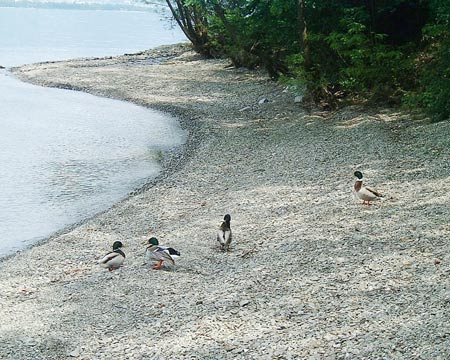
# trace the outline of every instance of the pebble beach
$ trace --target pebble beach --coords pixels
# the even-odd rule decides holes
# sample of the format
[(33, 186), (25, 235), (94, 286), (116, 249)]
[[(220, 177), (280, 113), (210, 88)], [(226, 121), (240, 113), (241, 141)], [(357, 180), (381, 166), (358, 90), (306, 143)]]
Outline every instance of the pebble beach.
[[(12, 70), (18, 78), (34, 84), (82, 91), (101, 96), (124, 100), (175, 115), (190, 135), (186, 144), (162, 156), (163, 173), (110, 209), (62, 231), (35, 246), (0, 261), (1, 280), (0, 285), (0, 359), (32, 359), (268, 359), (449, 359), (450, 351), (450, 122), (431, 123), (428, 119), (391, 109), (363, 109), (351, 106), (334, 112), (307, 109), (293, 99), (298, 95), (269, 79), (264, 72), (233, 68), (226, 59), (202, 59), (184, 43), (123, 56), (32, 64)], [(182, 253), (174, 268), (153, 270), (145, 258), (145, 240), (151, 236)], [(365, 182), (387, 196), (368, 207), (352, 195), (355, 169), (363, 172)], [(96, 264), (117, 239), (125, 244), (126, 263), (112, 273)], [(230, 213), (233, 241), (229, 252), (221, 252), (215, 237), (224, 215)]]

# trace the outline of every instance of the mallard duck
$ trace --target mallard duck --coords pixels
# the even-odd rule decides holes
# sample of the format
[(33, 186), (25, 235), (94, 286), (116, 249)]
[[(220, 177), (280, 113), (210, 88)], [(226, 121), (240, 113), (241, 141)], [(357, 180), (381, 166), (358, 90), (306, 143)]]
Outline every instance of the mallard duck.
[(113, 251), (107, 254), (101, 259), (99, 261), (100, 266), (107, 268), (108, 268), (109, 272), (120, 267), (123, 263), (125, 259), (125, 256), (124, 252), (120, 249), (124, 246), (123, 245), (120, 241), (115, 241), (113, 244)]
[(162, 268), (163, 262), (164, 260), (171, 266), (175, 266), (175, 258), (181, 256), (180, 252), (174, 249), (169, 247), (159, 246), (159, 243), (156, 237), (151, 237), (147, 242), (149, 245), (146, 250), (146, 256), (151, 260), (159, 261), (158, 263), (152, 266), (152, 269), (158, 270)]
[(217, 234), (217, 240), (220, 244), (222, 250), (224, 250), (229, 251), (229, 247), (232, 240), (232, 234), (230, 222), (231, 222), (231, 216), (228, 214), (226, 214)]
[(354, 174), (356, 178), (356, 180), (354, 186), (354, 192), (357, 197), (362, 200), (363, 200), (363, 204), (367, 204), (368, 206), (370, 205), (370, 201), (379, 200), (384, 197), (383, 196), (383, 195), (374, 190), (369, 188), (365, 186), (363, 186), (363, 174), (359, 171), (355, 171)]

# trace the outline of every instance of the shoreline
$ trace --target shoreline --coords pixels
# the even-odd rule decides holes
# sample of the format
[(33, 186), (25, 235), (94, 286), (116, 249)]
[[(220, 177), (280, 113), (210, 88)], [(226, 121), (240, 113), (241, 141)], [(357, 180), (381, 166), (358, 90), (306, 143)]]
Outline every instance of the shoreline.
[[(161, 167), (161, 171), (156, 177), (145, 180), (143, 184), (131, 190), (120, 199), (112, 204), (107, 208), (88, 217), (67, 225), (53, 232), (46, 236), (32, 242), (22, 248), (0, 256), (0, 263), (13, 257), (22, 252), (27, 251), (32, 248), (43, 244), (67, 233), (108, 211), (112, 208), (145, 190), (145, 189), (169, 175), (171, 171), (176, 171), (177, 164), (190, 153), (195, 146), (195, 136), (188, 136), (186, 143), (170, 150), (164, 152), (164, 157), (160, 163)], [(32, 66), (44, 66), (48, 64), (63, 63), (71, 60), (61, 60), (59, 61), (48, 61), (7, 68), (3, 68), (10, 76), (14, 76), (20, 81), (27, 81), (19, 78), (15, 72), (20, 71), (21, 67)], [(147, 106), (146, 108), (156, 110), (174, 117), (180, 123), (181, 127), (191, 133), (195, 132), (195, 124), (190, 124), (186, 122), (182, 115), (171, 115), (170, 111), (166, 110), (159, 110)], [(84, 58), (76, 59), (76, 61), (103, 60), (111, 59), (116, 57), (106, 56), (108, 57), (102, 57)], [(156, 63), (164, 61), (164, 58), (176, 56), (170, 53), (167, 55), (163, 55), (160, 59), (156, 59)], [(168, 46), (176, 52), (184, 47), (182, 43), (178, 46)], [(128, 54), (117, 56), (117, 58), (126, 56), (133, 57), (138, 56), (144, 52), (139, 52), (135, 54)], [(59, 88), (63, 89), (83, 92), (83, 89), (77, 89), (69, 86)], [(45, 86), (38, 82), (33, 85), (40, 86)], [(162, 46), (158, 47), (163, 49), (167, 46)], [(127, 101), (120, 99), (116, 99), (122, 101)]]
[[(0, 263), (14, 257), (18, 254), (27, 251), (36, 246), (39, 246), (43, 244), (67, 233), (107, 212), (112, 208), (127, 200), (131, 197), (143, 192), (147, 188), (169, 175), (172, 171), (176, 171), (178, 164), (183, 158), (187, 157), (195, 146), (196, 137), (189, 135), (185, 144), (174, 148), (164, 153), (164, 157), (161, 162), (161, 172), (154, 178), (146, 180), (143, 184), (136, 188), (131, 190), (119, 200), (112, 204), (106, 209), (98, 212), (88, 217), (67, 225), (59, 229), (44, 237), (8, 254), (0, 255)], [(181, 44), (156, 47), (154, 50), (160, 53), (155, 54), (155, 63), (159, 63), (173, 56), (187, 46), (182, 42)], [(17, 74), (21, 68), (29, 66), (45, 66), (49, 64), (63, 63), (71, 60), (61, 60), (59, 61), (47, 61), (6, 68), (0, 66), (0, 69), (15, 77), (20, 81), (28, 82), (38, 86), (45, 86), (43, 83), (28, 81), (20, 78)], [(174, 115), (175, 111), (157, 109), (140, 104), (137, 105), (162, 112), (174, 117), (180, 123), (181, 127), (189, 132), (189, 134), (195, 133), (195, 124), (186, 122), (183, 114)], [(143, 53), (152, 54), (153, 49), (146, 51), (141, 51), (134, 54), (126, 54), (118, 56), (114, 56), (83, 58), (75, 59), (75, 61), (85, 61), (108, 60), (116, 58), (131, 57), (137, 57)], [(75, 91), (87, 92), (83, 89), (79, 89), (69, 86), (55, 86), (58, 88)], [(128, 101), (123, 99), (110, 97), (122, 101)], [(171, 49), (165, 54), (164, 49)]]
[[(384, 109), (365, 111), (352, 107), (332, 113), (306, 113), (280, 85), (270, 81), (264, 73), (228, 68), (225, 60), (205, 60), (176, 44), (128, 56), (28, 65), (15, 70), (22, 80), (47, 86), (70, 86), (97, 95), (117, 98), (171, 113), (189, 130), (188, 143), (180, 159), (173, 153), (160, 176), (126, 199), (72, 229), (0, 263), (4, 276), (0, 289), (5, 311), (0, 316), (0, 357), (7, 359), (43, 358), (119, 359), (265, 359), (342, 358), (362, 359), (382, 357), (436, 359), (449, 356), (450, 340), (445, 304), (449, 297), (450, 229), (446, 216), (450, 201), (450, 194), (442, 191), (450, 179), (449, 121), (430, 125), (426, 120), (412, 120), (408, 115)], [(174, 270), (154, 271), (144, 261), (142, 239), (153, 235), (162, 243), (182, 251)], [(389, 199), (367, 208), (351, 198), (354, 169), (362, 170), (369, 184), (389, 195)], [(119, 239), (127, 244), (125, 266), (111, 273), (96, 266), (96, 260), (109, 250), (113, 241)], [(233, 242), (230, 254), (218, 251), (214, 234), (225, 213), (232, 213)], [(161, 63), (153, 60), (162, 54), (173, 54)]]

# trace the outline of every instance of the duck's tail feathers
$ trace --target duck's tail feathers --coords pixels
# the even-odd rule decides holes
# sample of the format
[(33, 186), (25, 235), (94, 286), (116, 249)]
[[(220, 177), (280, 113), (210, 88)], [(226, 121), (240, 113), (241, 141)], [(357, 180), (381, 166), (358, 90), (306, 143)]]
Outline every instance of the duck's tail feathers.
[(366, 190), (375, 196), (381, 199), (381, 198), (385, 197), (385, 196), (377, 191), (374, 190), (368, 187), (365, 187), (365, 191)]
[(181, 256), (181, 253), (178, 251), (172, 248), (168, 248), (169, 255), (173, 257), (174, 256), (179, 256), (177, 257)]

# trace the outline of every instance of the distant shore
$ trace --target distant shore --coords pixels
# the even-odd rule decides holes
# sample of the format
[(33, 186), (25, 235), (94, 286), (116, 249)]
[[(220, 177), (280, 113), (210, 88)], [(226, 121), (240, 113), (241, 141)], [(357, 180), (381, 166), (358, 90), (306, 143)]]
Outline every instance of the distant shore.
[[(0, 288), (3, 311), (0, 315), (0, 358), (5, 359), (224, 359), (352, 359), (399, 358), (442, 359), (450, 357), (448, 314), (450, 255), (448, 214), (450, 194), (446, 189), (450, 181), (450, 122), (433, 124), (393, 110), (349, 108), (332, 113), (305, 110), (283, 86), (273, 82), (262, 72), (231, 68), (225, 59), (203, 60), (186, 45), (179, 44), (114, 58), (76, 60), (28, 65), (12, 70), (20, 79), (41, 85), (80, 90), (97, 95), (129, 101), (174, 114), (191, 136), (183, 150), (166, 156), (162, 175), (105, 212), (41, 244), (0, 262), (3, 277)], [(177, 248), (182, 254), (173, 270), (154, 271), (145, 263), (143, 239), (156, 235), (162, 244)], [(370, 185), (387, 194), (387, 200), (367, 207), (352, 198), (353, 172), (361, 169)], [(127, 244), (125, 266), (111, 273), (98, 267), (96, 260), (110, 250), (115, 239)], [(234, 238), (230, 254), (220, 252), (214, 235), (225, 213), (231, 213)]]

